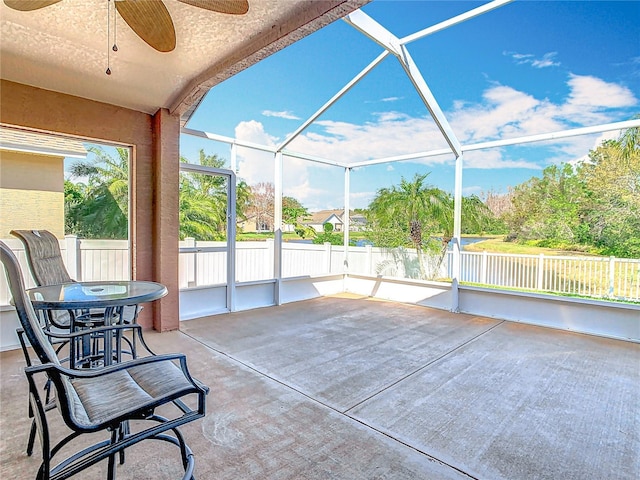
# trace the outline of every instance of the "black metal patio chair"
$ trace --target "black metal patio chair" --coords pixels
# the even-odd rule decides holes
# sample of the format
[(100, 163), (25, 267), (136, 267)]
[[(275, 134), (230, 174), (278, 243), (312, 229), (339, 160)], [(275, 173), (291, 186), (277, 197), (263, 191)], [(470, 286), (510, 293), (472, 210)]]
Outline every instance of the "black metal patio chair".
[[(37, 286), (44, 286), (75, 282), (68, 272), (63, 260), (58, 240), (49, 230), (11, 230), (11, 234), (20, 239), (24, 246), (27, 260), (32, 276)], [(42, 312), (48, 330), (52, 327), (65, 330), (70, 328), (72, 313), (75, 319), (75, 324), (87, 328), (91, 328), (109, 323), (135, 324), (139, 313), (142, 307), (138, 305), (131, 306), (121, 307), (115, 311), (113, 317), (109, 319), (104, 319), (104, 311), (78, 312), (72, 312), (53, 310)], [(117, 341), (125, 340), (129, 345), (129, 352), (135, 359), (136, 353), (135, 335), (132, 341), (119, 334)], [(63, 339), (58, 337), (56, 342), (62, 344), (66, 343)], [(64, 346), (60, 344), (58, 351)]]
[[(68, 272), (64, 263), (57, 238), (49, 230), (11, 230), (11, 234), (20, 239), (24, 246), (27, 260), (32, 276), (37, 286), (54, 285), (75, 282)], [(50, 311), (49, 320), (53, 326), (64, 329), (69, 327), (69, 313), (65, 311)], [(129, 306), (118, 312), (121, 323), (135, 323), (141, 307), (133, 305)]]
[[(20, 267), (14, 253), (0, 241), (0, 259), (6, 270), (9, 287), (22, 329), (40, 363), (25, 367), (29, 390), (30, 410), (35, 416), (42, 448), (42, 462), (36, 480), (68, 478), (103, 460), (108, 460), (107, 476), (109, 480), (116, 479), (116, 455), (120, 455), (120, 463), (124, 463), (124, 449), (150, 438), (166, 441), (179, 446), (185, 473), (183, 479), (193, 478), (194, 457), (177, 427), (204, 416), (208, 388), (191, 378), (184, 354), (154, 355), (136, 359), (93, 370), (72, 370), (62, 366), (26, 294)], [(34, 378), (37, 374), (45, 374), (52, 382), (55, 388), (57, 409), (71, 433), (52, 446), (45, 409)], [(67, 445), (82, 434), (103, 431), (109, 438), (83, 449), (52, 467), (54, 457)], [(165, 418), (155, 414), (155, 408), (172, 403), (177, 409), (178, 416)], [(150, 427), (133, 433), (129, 429), (129, 420), (146, 420), (154, 422)], [(132, 328), (140, 332), (140, 325), (105, 325), (99, 329), (113, 329)], [(198, 406), (194, 409), (183, 402), (185, 396), (194, 396)], [(78, 331), (66, 335), (86, 335), (87, 332)]]

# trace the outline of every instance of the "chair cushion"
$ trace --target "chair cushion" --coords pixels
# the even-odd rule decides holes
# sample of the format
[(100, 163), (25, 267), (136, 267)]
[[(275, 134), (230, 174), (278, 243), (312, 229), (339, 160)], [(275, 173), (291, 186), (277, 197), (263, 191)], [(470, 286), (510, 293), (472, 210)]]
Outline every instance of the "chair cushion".
[(186, 390), (194, 390), (193, 386), (185, 376), (181, 369), (168, 359), (162, 361), (140, 365), (93, 378), (74, 378), (69, 381), (75, 394), (69, 396), (71, 402), (70, 409), (76, 423), (87, 428), (105, 424), (122, 415), (139, 410), (144, 409), (158, 401), (166, 400), (168, 396), (172, 396)]

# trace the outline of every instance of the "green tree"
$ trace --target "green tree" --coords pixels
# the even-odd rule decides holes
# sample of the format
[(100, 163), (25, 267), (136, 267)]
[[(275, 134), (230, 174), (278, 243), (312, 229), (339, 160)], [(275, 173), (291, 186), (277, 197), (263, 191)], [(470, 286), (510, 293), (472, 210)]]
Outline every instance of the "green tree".
[[(191, 237), (197, 240), (222, 240), (226, 238), (227, 218), (227, 180), (224, 176), (187, 172), (182, 172), (180, 176), (180, 198), (179, 205), (180, 239)], [(250, 201), (250, 189), (245, 181), (238, 181), (236, 187), (236, 218), (245, 218), (245, 213)], [(224, 169), (226, 161), (216, 155), (206, 155), (204, 150), (199, 150), (198, 165)], [(184, 163), (190, 163), (187, 158), (181, 156), (180, 161)]]
[[(416, 174), (410, 182), (402, 177), (400, 185), (380, 189), (369, 206), (368, 213), (369, 230), (372, 234), (372, 239), (376, 245), (390, 248), (410, 245), (416, 250), (419, 275), (420, 278), (427, 278), (435, 274), (443, 260), (449, 243), (453, 237), (454, 223), (454, 201), (450, 194), (434, 186), (425, 183), (428, 174)], [(492, 215), (484, 203), (476, 196), (462, 198), (462, 223), (471, 230), (480, 231)], [(435, 264), (427, 276), (424, 255), (425, 250), (437, 255)]]
[(329, 243), (333, 245), (344, 245), (344, 236), (338, 233), (334, 233), (334, 225), (331, 223), (324, 223), (323, 226), (323, 233), (316, 233), (313, 240), (313, 244), (320, 244)]
[(512, 209), (507, 217), (510, 229), (510, 238), (522, 241), (535, 241), (538, 245), (559, 248), (590, 248), (602, 254), (624, 257), (640, 257), (640, 129), (634, 128), (625, 130), (618, 139), (606, 141), (596, 149), (589, 152), (589, 159), (574, 167), (568, 164), (555, 165), (545, 168), (541, 178), (535, 177), (514, 188), (512, 198)]
[[(112, 157), (101, 147), (93, 146), (86, 149), (92, 154), (92, 158), (73, 164), (70, 170), (71, 178), (84, 177), (88, 178), (86, 187), (68, 188), (64, 195), (69, 194), (72, 201), (67, 212), (69, 218), (65, 220), (66, 226), (74, 228), (74, 233), (87, 238), (99, 238), (122, 239), (128, 238), (129, 172), (129, 149), (116, 147), (116, 158)], [(78, 201), (78, 195), (82, 195), (82, 202)]]
[(589, 153), (589, 160), (580, 166), (577, 176), (584, 183), (587, 194), (582, 204), (584, 227), (588, 241), (600, 249), (601, 253), (618, 256), (640, 258), (640, 128), (634, 128), (625, 130), (618, 139), (605, 141), (602, 145)]
[(544, 169), (540, 178), (534, 177), (520, 185), (516, 186), (512, 198), (513, 207), (508, 217), (511, 231), (511, 237), (522, 241), (533, 240), (546, 240), (545, 246), (568, 245), (584, 241), (584, 230), (582, 226), (581, 211), (586, 192), (583, 183), (575, 174), (574, 168), (568, 164), (550, 166)]
[(312, 227), (306, 226), (303, 222), (311, 217), (311, 215), (307, 208), (302, 205), (299, 201), (292, 197), (287, 196), (283, 196), (282, 205), (282, 213), (283, 223), (289, 225), (293, 225), (296, 234), (301, 238), (314, 237), (316, 233)]
[(82, 222), (79, 214), (85, 194), (84, 193), (84, 184), (78, 183), (74, 183), (68, 180), (64, 180), (64, 200), (65, 222), (65, 234), (73, 234), (80, 235)]

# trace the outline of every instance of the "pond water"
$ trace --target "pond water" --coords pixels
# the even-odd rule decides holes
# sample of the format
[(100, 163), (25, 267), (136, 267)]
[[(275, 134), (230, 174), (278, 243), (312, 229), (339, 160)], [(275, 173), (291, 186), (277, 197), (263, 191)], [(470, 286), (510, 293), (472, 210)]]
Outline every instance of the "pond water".
[[(462, 249), (466, 245), (479, 242), (488, 239), (488, 237), (461, 237), (461, 243)], [(360, 247), (368, 245), (374, 245), (371, 241), (363, 239), (356, 242), (356, 246), (360, 246)], [(452, 250), (453, 246), (453, 242), (449, 242), (448, 249)]]

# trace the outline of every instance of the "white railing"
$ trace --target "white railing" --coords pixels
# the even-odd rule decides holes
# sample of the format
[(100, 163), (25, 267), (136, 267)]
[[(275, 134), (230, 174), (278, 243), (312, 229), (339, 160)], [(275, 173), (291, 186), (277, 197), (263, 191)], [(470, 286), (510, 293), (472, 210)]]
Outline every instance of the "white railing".
[(560, 256), (487, 253), (489, 252), (461, 252), (461, 281), (495, 286), (599, 298), (640, 301), (640, 259), (623, 259), (612, 257)]
[[(492, 286), (601, 298), (640, 301), (640, 260), (599, 257), (583, 257), (505, 254), (462, 251), (461, 256), (461, 281)], [(286, 278), (311, 275), (338, 274), (346, 272), (370, 276), (382, 275), (400, 278), (419, 278), (416, 251), (411, 249), (384, 249), (372, 247), (349, 247), (348, 260), (345, 265), (344, 247), (290, 242), (284, 242), (282, 250), (282, 276)], [(60, 242), (63, 257), (71, 276), (78, 280), (116, 280), (130, 278), (128, 242), (123, 240), (86, 240), (69, 236)], [(179, 287), (183, 289), (226, 283), (227, 254), (225, 242), (198, 242), (188, 239), (179, 243), (182, 250), (179, 256)], [(236, 242), (236, 282), (268, 280), (274, 277), (274, 241)], [(427, 258), (426, 271), (434, 278), (452, 278), (450, 251), (436, 273), (433, 258)], [(15, 251), (24, 271), (28, 272), (25, 254), (21, 243), (15, 239), (6, 239), (6, 243)], [(7, 305), (10, 297), (3, 274), (0, 278), (0, 305)], [(35, 284), (27, 273), (25, 281), (28, 288)]]

